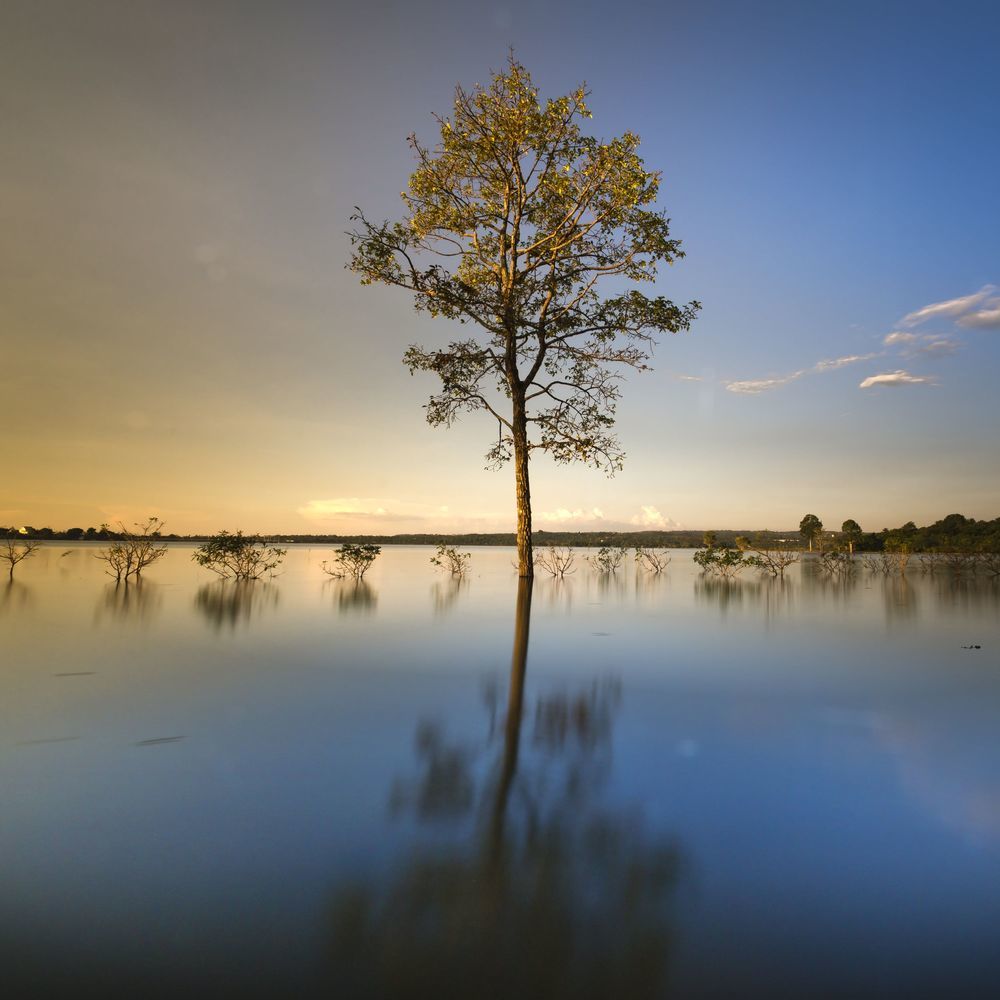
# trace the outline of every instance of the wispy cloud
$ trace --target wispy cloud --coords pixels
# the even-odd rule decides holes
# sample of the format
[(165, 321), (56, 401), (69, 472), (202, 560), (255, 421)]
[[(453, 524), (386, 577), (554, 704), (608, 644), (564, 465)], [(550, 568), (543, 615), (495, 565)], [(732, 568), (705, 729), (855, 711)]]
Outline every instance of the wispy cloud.
[(352, 520), (381, 522), (410, 521), (422, 521), (436, 519), (449, 519), (449, 507), (397, 500), (390, 498), (351, 498), (314, 499), (297, 508), (296, 512), (306, 520), (334, 525)]
[(859, 362), (869, 360), (878, 356), (878, 352), (861, 355), (851, 355), (838, 358), (819, 361), (811, 370), (814, 373), (821, 373), (838, 369)]
[(859, 388), (864, 389), (883, 386), (892, 387), (923, 384), (934, 384), (934, 379), (927, 376), (915, 376), (904, 370), (898, 370), (893, 372), (879, 374), (867, 377), (860, 383)]
[(851, 355), (821, 360), (811, 367), (783, 375), (762, 379), (726, 381), (725, 387), (728, 391), (741, 394), (758, 394), (776, 389), (809, 374), (821, 374), (838, 370), (844, 367), (879, 356), (878, 352), (859, 355)]
[(957, 353), (961, 346), (960, 342), (951, 338), (935, 338), (928, 341), (915, 349), (913, 353), (921, 355), (925, 357), (933, 359), (951, 356)]
[(894, 331), (885, 336), (883, 340), (883, 344), (888, 347), (892, 346), (907, 345), (918, 343), (922, 339), (922, 335), (908, 332)]
[(673, 377), (679, 380), (685, 381), (698, 382), (702, 382), (702, 377), (698, 376), (689, 375), (683, 374), (675, 374)]
[(883, 340), (883, 344), (888, 347), (903, 347), (903, 357), (915, 357), (920, 356), (930, 359), (936, 359), (954, 355), (962, 346), (961, 342), (953, 338), (934, 334), (923, 334), (895, 331), (888, 334)]
[(1000, 298), (992, 298), (984, 304), (987, 308), (978, 309), (963, 316), (957, 320), (959, 325), (968, 328), (979, 328), (1000, 329)]
[(747, 380), (737, 380), (726, 382), (725, 387), (728, 391), (741, 394), (758, 394), (778, 388), (791, 382), (806, 374), (806, 370), (801, 370), (790, 374), (763, 379)]
[[(900, 322), (903, 326), (912, 327), (936, 318), (950, 318), (954, 319), (970, 312), (997, 291), (996, 286), (992, 285), (986, 285), (976, 293), (962, 297), (930, 304), (906, 315)], [(960, 318), (958, 322), (963, 325), (968, 325)]]

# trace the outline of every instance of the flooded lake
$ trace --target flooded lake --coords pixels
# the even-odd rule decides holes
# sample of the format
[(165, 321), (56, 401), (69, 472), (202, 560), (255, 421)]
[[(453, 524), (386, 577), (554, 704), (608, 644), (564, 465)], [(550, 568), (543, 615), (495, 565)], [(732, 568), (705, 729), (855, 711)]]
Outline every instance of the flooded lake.
[(701, 576), (688, 551), (675, 552), (666, 573), (601, 576), (582, 563), (572, 576), (519, 588), (509, 549), (473, 549), (470, 577), (455, 584), (430, 565), (431, 548), (387, 547), (361, 587), (327, 578), (320, 567), (332, 550), (292, 546), (279, 577), (252, 585), (224, 584), (191, 561), (192, 546), (174, 545), (140, 585), (113, 587), (89, 545), (48, 544), (0, 585), (0, 859), (0, 960), (8, 997), (75, 995), (99, 987), (110, 996), (243, 994), (297, 997), (995, 997), (1000, 964), (1000, 583), (938, 576), (826, 578), (813, 562), (792, 567), (784, 581), (761, 580), (752, 570), (730, 585)]

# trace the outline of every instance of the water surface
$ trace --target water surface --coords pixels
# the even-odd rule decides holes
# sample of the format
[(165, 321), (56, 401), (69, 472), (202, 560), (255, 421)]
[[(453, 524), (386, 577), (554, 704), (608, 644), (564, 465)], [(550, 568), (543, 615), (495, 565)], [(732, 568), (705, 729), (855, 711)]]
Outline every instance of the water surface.
[(388, 548), (360, 587), (328, 579), (320, 568), (330, 549), (292, 547), (280, 577), (248, 586), (225, 585), (191, 562), (191, 546), (173, 545), (140, 586), (114, 587), (86, 544), (53, 543), (19, 566), (13, 584), (0, 584), (0, 858), (0, 963), (17, 996), (55, 996), (103, 986), (112, 995), (242, 990), (247, 995), (361, 997), (473, 997), (996, 996), (1000, 915), (1000, 585), (940, 576), (825, 578), (812, 563), (793, 567), (784, 581), (705, 579), (682, 551), (659, 578), (628, 569), (609, 579), (582, 566), (570, 577), (519, 588), (509, 549), (475, 549), (469, 579), (456, 584), (431, 567), (429, 548)]

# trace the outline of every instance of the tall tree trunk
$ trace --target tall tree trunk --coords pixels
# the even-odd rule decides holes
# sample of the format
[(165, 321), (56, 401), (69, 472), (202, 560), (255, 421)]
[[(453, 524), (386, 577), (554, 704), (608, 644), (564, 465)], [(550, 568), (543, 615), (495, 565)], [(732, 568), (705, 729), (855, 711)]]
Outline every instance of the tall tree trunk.
[(531, 510), (529, 475), (529, 452), (527, 432), (526, 409), (523, 389), (513, 392), (512, 431), (514, 451), (517, 515), (517, 539), (519, 576), (523, 578), (533, 578), (533, 569)]

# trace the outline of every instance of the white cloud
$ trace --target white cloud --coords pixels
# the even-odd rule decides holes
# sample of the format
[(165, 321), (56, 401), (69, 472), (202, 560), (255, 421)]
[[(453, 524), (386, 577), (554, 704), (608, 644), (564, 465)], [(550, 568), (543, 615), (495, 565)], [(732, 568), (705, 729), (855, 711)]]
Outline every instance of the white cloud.
[(783, 376), (779, 376), (766, 379), (728, 381), (724, 387), (731, 392), (743, 394), (757, 394), (777, 388), (797, 379), (806, 373), (802, 370)]
[(676, 529), (680, 527), (678, 523), (663, 515), (654, 505), (642, 505), (639, 513), (630, 518), (630, 524), (644, 528), (661, 529)]
[(679, 380), (685, 381), (698, 382), (702, 382), (702, 377), (698, 376), (688, 375), (682, 374), (678, 374), (673, 377)]
[(960, 326), (971, 328), (1000, 328), (1000, 298), (994, 298), (985, 303), (986, 308), (979, 309), (962, 317), (957, 321)]
[(921, 335), (905, 332), (896, 331), (888, 334), (883, 340), (883, 344), (886, 346), (907, 345), (917, 343), (921, 339)]
[(986, 285), (976, 293), (958, 298), (930, 304), (907, 315), (900, 321), (903, 326), (914, 326), (936, 318), (955, 318), (969, 312), (986, 299), (998, 289), (992, 285)]
[(924, 376), (914, 376), (904, 370), (898, 370), (894, 372), (879, 374), (865, 378), (858, 387), (863, 389), (881, 386), (899, 386), (919, 384), (934, 384), (934, 379)]
[(741, 394), (758, 394), (778, 388), (809, 374), (821, 374), (837, 370), (846, 366), (878, 357), (878, 352), (861, 355), (851, 355), (821, 360), (811, 367), (787, 374), (764, 379), (736, 380), (726, 382), (725, 387), (728, 391)]
[(818, 373), (834, 370), (862, 361), (869, 360), (877, 356), (876, 352), (863, 355), (856, 355), (844, 356), (839, 358), (819, 361), (813, 368), (812, 371)]
[(579, 508), (572, 510), (565, 508), (558, 508), (553, 511), (544, 511), (537, 514), (538, 519), (545, 522), (563, 524), (584, 521), (599, 521), (604, 519), (603, 511), (598, 506), (587, 510)]

